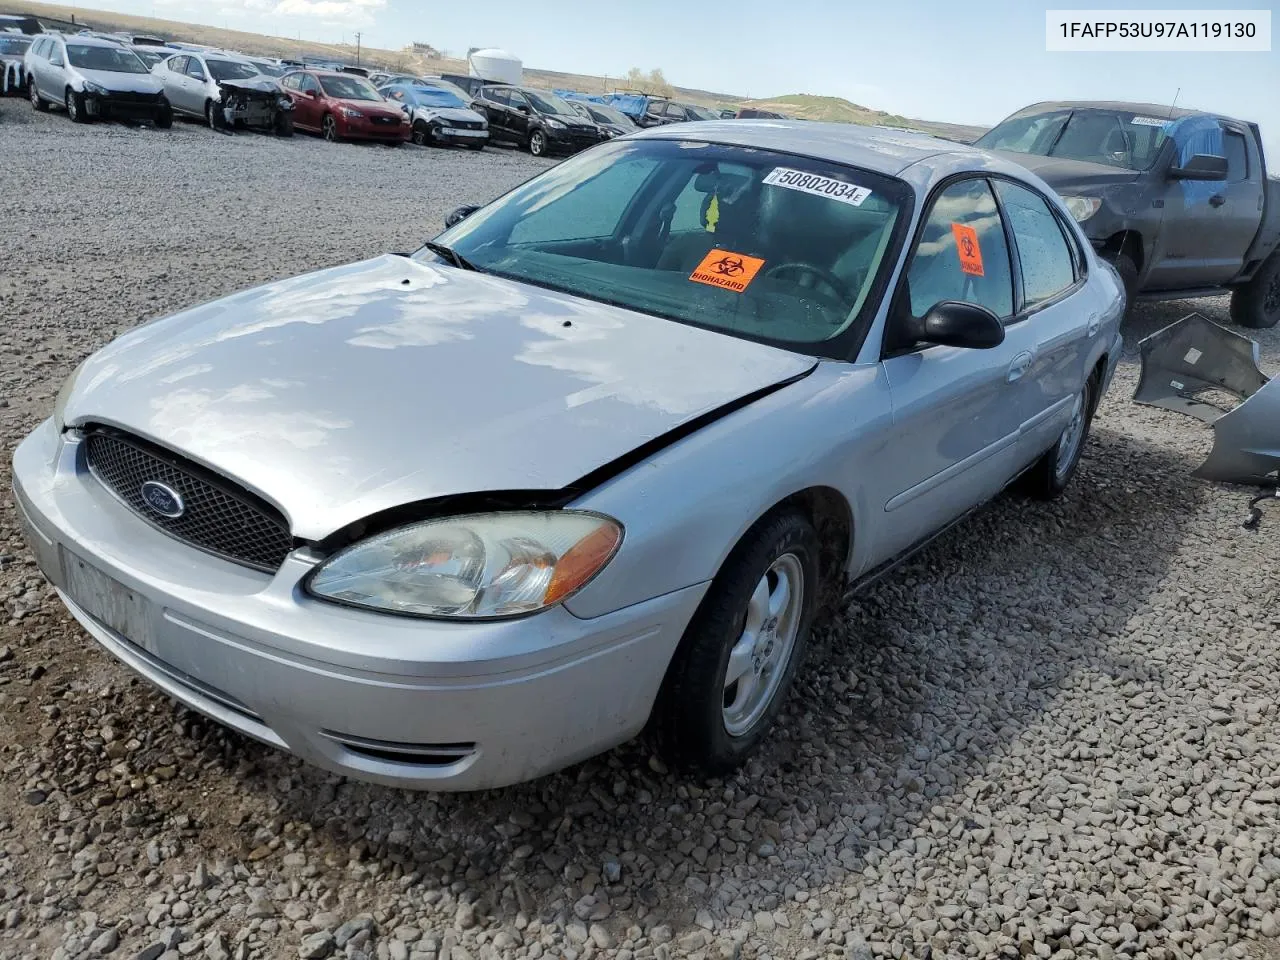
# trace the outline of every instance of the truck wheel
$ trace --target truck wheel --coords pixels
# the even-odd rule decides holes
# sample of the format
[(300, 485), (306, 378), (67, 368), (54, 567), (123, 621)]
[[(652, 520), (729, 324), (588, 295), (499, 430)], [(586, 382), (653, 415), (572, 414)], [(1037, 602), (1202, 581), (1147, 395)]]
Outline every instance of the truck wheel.
[(1266, 329), (1274, 327), (1280, 319), (1280, 252), (1274, 252), (1263, 264), (1248, 283), (1235, 289), (1231, 297), (1230, 312), (1232, 321), (1240, 326), (1253, 329)]
[(1129, 316), (1132, 312), (1138, 291), (1138, 271), (1136, 265), (1131, 257), (1123, 253), (1118, 253), (1108, 258), (1119, 275), (1123, 285), (1126, 297), (1125, 317)]
[(40, 96), (33, 77), (28, 77), (27, 81), (29, 98), (33, 108), (38, 111), (43, 112), (47, 112), (49, 108), (49, 104)]
[(743, 537), (721, 567), (686, 631), (666, 673), (655, 711), (655, 730), (664, 756), (675, 765), (713, 775), (726, 773), (746, 760), (769, 733), (802, 660), (819, 593), (818, 566), (819, 540), (809, 520), (798, 511), (788, 510), (765, 517)]
[(294, 134), (294, 128), (293, 117), (287, 112), (282, 111), (277, 115), (273, 130), (278, 137), (292, 137)]

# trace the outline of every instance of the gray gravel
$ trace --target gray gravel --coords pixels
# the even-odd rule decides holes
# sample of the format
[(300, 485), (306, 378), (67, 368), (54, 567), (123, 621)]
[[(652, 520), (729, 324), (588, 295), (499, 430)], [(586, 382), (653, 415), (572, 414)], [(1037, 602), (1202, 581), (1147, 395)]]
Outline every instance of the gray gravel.
[[(1126, 331), (1131, 345), (1070, 494), (1050, 507), (1008, 496), (942, 540), (829, 627), (780, 730), (759, 760), (733, 779), (703, 783), (669, 776), (642, 741), (524, 788), (467, 796), (409, 794), (342, 781), (222, 729), (160, 697), (99, 651), (70, 620), (32, 566), (7, 500), (0, 514), (0, 957), (246, 958), (644, 958), (993, 957), (1280, 957), (1278, 676), (1275, 646), (1278, 513), (1257, 534), (1241, 530), (1245, 493), (1190, 479), (1209, 437), (1195, 422), (1132, 405), (1134, 341), (1192, 309), (1190, 304), (1142, 307)], [(502, 149), (477, 154), (220, 136), (180, 123), (173, 132), (85, 127), (4, 100), (0, 105), (0, 225), (13, 256), (0, 272), (0, 483), (14, 443), (46, 413), (61, 380), (84, 354), (143, 319), (255, 283), (414, 244), (437, 230), (450, 207), (491, 197), (546, 165)], [(1269, 369), (1280, 367), (1280, 335), (1261, 337)], [(1222, 320), (1224, 301), (1196, 305)]]

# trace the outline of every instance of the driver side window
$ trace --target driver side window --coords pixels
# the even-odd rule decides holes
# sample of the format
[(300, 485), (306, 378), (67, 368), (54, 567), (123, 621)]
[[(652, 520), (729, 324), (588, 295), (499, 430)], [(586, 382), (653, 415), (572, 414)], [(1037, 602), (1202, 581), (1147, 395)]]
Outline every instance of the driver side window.
[(61, 47), (55, 42), (50, 49), (49, 63), (54, 66), (65, 66), (65, 61)]
[(188, 59), (188, 64), (186, 74), (193, 79), (200, 80), (205, 80), (205, 72), (199, 60), (193, 57)]
[(906, 275), (911, 314), (921, 318), (936, 304), (945, 300), (961, 301), (985, 307), (1004, 320), (1013, 313), (1013, 289), (1009, 252), (999, 211), (986, 179), (970, 179), (951, 184), (935, 196)]

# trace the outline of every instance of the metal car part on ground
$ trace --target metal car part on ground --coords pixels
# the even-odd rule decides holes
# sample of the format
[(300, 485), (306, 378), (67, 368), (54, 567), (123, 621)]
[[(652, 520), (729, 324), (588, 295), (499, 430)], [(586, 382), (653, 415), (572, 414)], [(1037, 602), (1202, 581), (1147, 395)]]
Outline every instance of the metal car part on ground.
[[(1144, 338), (1139, 344), (1142, 366), (1141, 377), (1133, 398), (1136, 402), (1177, 412), (1197, 419), (1212, 427), (1214, 438), (1212, 452), (1193, 474), (1207, 480), (1275, 488), (1280, 481), (1280, 380), (1268, 377), (1260, 368), (1258, 343), (1194, 313)], [(1224, 405), (1225, 395), (1237, 401), (1233, 406)]]

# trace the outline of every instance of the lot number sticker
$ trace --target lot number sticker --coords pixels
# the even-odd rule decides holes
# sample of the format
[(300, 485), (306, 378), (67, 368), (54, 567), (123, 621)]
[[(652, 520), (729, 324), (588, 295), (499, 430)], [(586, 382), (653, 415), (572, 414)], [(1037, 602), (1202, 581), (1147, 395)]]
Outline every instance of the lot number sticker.
[(984, 272), (982, 255), (978, 240), (978, 236), (975, 229), (969, 226), (952, 222), (952, 230), (962, 272), (966, 274), (981, 277), (985, 276)]
[(738, 293), (743, 293), (764, 264), (766, 260), (716, 248), (710, 251), (694, 270), (689, 279), (696, 282), (718, 287)]
[(782, 187), (834, 200), (855, 206), (859, 206), (872, 194), (870, 189), (827, 177), (790, 168), (779, 167), (772, 170), (763, 180), (764, 184)]
[(1155, 118), (1140, 116), (1135, 116), (1129, 121), (1131, 125), (1162, 127), (1168, 126), (1169, 121)]

